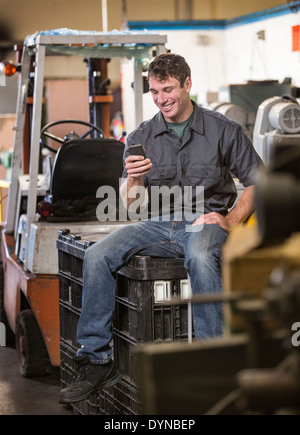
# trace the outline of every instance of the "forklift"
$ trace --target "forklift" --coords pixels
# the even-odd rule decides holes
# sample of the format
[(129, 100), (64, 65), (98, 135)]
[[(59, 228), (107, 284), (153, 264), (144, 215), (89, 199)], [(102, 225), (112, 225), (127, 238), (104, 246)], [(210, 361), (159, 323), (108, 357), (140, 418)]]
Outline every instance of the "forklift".
[[(0, 322), (6, 327), (6, 344), (14, 340), (19, 359), (20, 374), (25, 377), (43, 376), (60, 364), (59, 286), (58, 271), (58, 255), (56, 244), (59, 230), (67, 229), (72, 233), (78, 232), (107, 234), (127, 223), (119, 221), (100, 222), (95, 213), (97, 188), (103, 185), (112, 186), (117, 193), (122, 172), (124, 144), (122, 140), (109, 137), (109, 106), (112, 96), (106, 91), (110, 81), (107, 76), (107, 62), (114, 57), (132, 59), (134, 81), (133, 86), (136, 127), (143, 119), (142, 102), (144, 82), (143, 77), (143, 61), (165, 51), (166, 36), (145, 32), (109, 32), (75, 31), (68, 29), (56, 29), (37, 33), (27, 36), (22, 47), (14, 47), (17, 54), (17, 66), (7, 68), (19, 74), (17, 103), (11, 173), (6, 216), (1, 235), (0, 292)], [(89, 99), (89, 122), (79, 120), (67, 119), (49, 122), (42, 127), (43, 119), (44, 83), (45, 58), (48, 56), (79, 56), (87, 63)], [(62, 137), (50, 131), (58, 125), (67, 129)]]

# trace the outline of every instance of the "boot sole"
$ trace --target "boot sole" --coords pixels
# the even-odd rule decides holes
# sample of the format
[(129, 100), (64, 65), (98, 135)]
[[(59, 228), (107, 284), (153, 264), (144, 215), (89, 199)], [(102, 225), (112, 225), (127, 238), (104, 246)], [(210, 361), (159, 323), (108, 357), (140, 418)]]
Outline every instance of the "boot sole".
[(66, 399), (61, 398), (59, 399), (59, 403), (65, 404), (76, 403), (85, 399), (91, 394), (100, 390), (104, 388), (108, 388), (111, 387), (121, 381), (122, 377), (122, 375), (118, 372), (112, 379), (108, 380), (96, 385), (93, 387), (88, 391), (80, 396), (73, 398), (64, 398)]

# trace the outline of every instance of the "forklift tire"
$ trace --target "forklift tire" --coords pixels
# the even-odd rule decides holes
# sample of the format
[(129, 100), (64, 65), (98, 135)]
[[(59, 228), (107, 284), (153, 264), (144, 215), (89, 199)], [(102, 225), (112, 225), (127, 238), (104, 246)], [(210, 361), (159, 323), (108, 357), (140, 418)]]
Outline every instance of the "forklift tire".
[(16, 348), (19, 359), (20, 374), (25, 377), (33, 377), (44, 376), (47, 374), (49, 366), (50, 366), (48, 354), (43, 338), (33, 312), (30, 308), (19, 312), (16, 319), (16, 332), (15, 336), (16, 340)]

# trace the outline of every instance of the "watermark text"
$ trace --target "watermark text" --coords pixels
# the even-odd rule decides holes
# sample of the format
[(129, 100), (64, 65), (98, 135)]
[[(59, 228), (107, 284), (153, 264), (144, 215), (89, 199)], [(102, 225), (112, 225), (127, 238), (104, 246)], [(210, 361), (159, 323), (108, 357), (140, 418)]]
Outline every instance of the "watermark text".
[[(192, 226), (192, 222), (199, 218), (204, 212), (204, 186), (185, 186), (182, 188), (176, 185), (171, 187), (165, 186), (152, 186), (150, 192), (150, 198), (147, 189), (143, 186), (135, 186), (130, 189), (127, 194), (128, 198), (132, 200), (129, 206), (123, 203), (121, 196), (117, 197), (117, 193), (113, 187), (104, 185), (99, 187), (96, 193), (96, 197), (101, 200), (96, 209), (96, 213), (98, 221), (126, 221), (128, 220), (135, 221), (148, 219), (155, 220), (169, 221), (171, 214), (174, 215), (176, 220), (184, 220), (189, 224), (186, 224), (186, 231), (190, 232), (195, 231), (200, 231), (204, 225)], [(120, 187), (124, 180), (120, 179)]]
[(0, 322), (0, 346), (6, 346), (6, 328), (4, 324), (5, 323)]
[(292, 331), (295, 331), (291, 338), (292, 345), (295, 347), (299, 347), (300, 345), (300, 322), (294, 322), (291, 328)]

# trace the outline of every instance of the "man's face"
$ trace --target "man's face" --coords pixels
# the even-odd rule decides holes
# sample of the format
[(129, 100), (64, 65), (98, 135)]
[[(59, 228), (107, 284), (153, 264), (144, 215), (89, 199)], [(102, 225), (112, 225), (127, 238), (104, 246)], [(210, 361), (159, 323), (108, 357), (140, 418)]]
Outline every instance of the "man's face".
[(176, 79), (170, 76), (165, 80), (161, 81), (154, 77), (149, 78), (149, 85), (153, 100), (156, 105), (162, 112), (166, 121), (169, 122), (176, 122), (176, 123), (185, 121), (190, 116), (192, 109), (189, 93), (191, 88), (191, 77), (187, 78), (182, 89), (180, 86), (180, 82)]

